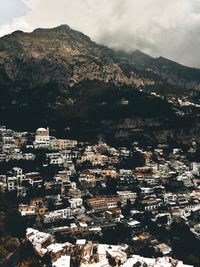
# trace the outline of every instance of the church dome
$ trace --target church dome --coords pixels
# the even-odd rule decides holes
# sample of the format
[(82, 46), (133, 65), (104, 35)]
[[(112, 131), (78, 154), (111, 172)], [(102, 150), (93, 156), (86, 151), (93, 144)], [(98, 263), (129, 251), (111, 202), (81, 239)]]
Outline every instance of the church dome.
[(47, 131), (47, 129), (43, 128), (39, 128), (38, 127), (37, 132), (40, 131)]
[(41, 127), (42, 128), (38, 128), (36, 132), (37, 135), (43, 135), (41, 136), (45, 135), (49, 135), (49, 130)]

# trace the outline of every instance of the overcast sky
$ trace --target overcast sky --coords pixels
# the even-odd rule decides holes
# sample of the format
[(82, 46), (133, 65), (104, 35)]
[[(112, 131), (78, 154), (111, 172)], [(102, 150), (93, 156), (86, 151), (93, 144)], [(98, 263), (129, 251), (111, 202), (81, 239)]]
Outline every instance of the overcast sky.
[(42, 27), (53, 27), (62, 24), (67, 24), (71, 27), (81, 31), (88, 35), (95, 41), (117, 49), (123, 49), (127, 51), (132, 51), (138, 49), (154, 56), (163, 56), (187, 65), (200, 67), (200, 0), (0, 0), (0, 37), (15, 30), (31, 31), (35, 28)]

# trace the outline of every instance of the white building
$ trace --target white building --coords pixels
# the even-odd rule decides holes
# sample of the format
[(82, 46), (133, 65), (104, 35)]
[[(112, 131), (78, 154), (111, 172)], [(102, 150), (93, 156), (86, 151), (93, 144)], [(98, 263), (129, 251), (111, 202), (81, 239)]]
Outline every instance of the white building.
[(49, 245), (53, 243), (54, 240), (51, 234), (46, 233), (42, 232), (39, 231), (31, 228), (27, 228), (26, 233), (26, 238), (32, 243), (34, 248), (35, 248), (38, 253), (44, 255), (47, 251), (47, 249), (46, 249)]
[(56, 211), (48, 212), (48, 213), (44, 215), (44, 223), (50, 223), (60, 220), (68, 219), (72, 217), (73, 213), (72, 209), (70, 208), (65, 208), (67, 209), (54, 210)]
[(157, 267), (192, 267), (192, 265), (184, 265), (182, 261), (176, 260), (169, 257), (155, 258), (147, 258), (137, 255), (132, 255), (132, 257), (127, 260), (122, 266), (123, 267), (131, 267), (135, 265), (136, 263), (140, 263), (142, 267), (143, 266), (152, 267), (152, 266)]
[(175, 205), (176, 205), (177, 197), (177, 195), (172, 193), (165, 193), (164, 196), (164, 204)]
[(127, 203), (128, 198), (131, 202), (131, 204), (134, 204), (136, 200), (137, 196), (137, 193), (136, 193), (129, 191), (117, 191), (117, 193), (122, 199), (122, 205), (126, 205)]
[(199, 175), (200, 173), (200, 163), (194, 162), (192, 164), (192, 172), (197, 175)]
[(83, 199), (81, 198), (73, 198), (69, 200), (70, 206), (73, 210), (74, 209), (83, 205)]
[(35, 149), (36, 148), (45, 148), (49, 147), (50, 143), (49, 128), (45, 129), (46, 128), (38, 128), (36, 132), (34, 144)]
[(55, 267), (70, 267), (70, 256), (61, 256), (61, 257), (54, 262), (53, 262), (52, 266)]
[(17, 177), (7, 177), (7, 187), (8, 191), (18, 190), (17, 189), (17, 188), (19, 185), (19, 181)]
[(98, 244), (97, 253), (98, 257), (98, 261), (100, 262), (104, 262), (108, 259), (107, 258), (108, 255), (115, 259), (115, 262), (118, 263), (118, 261), (121, 261), (122, 264), (126, 262), (127, 260), (127, 255), (125, 251), (128, 247), (127, 245), (123, 246), (113, 245), (102, 244)]

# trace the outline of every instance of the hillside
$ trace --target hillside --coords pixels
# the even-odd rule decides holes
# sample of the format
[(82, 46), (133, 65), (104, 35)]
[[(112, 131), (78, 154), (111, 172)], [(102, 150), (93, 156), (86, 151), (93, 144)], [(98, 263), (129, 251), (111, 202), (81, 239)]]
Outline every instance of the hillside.
[(98, 132), (107, 125), (112, 129), (116, 127), (120, 128), (127, 119), (157, 121), (156, 127), (173, 127), (173, 125), (184, 126), (184, 122), (176, 123), (178, 119), (175, 114), (173, 105), (161, 97), (156, 97), (148, 93), (152, 91), (165, 95), (170, 94), (176, 96), (176, 92), (188, 93), (197, 92), (200, 87), (200, 70), (186, 67), (163, 58), (155, 59), (139, 51), (128, 54), (120, 51), (116, 52), (104, 46), (97, 44), (84, 34), (73, 30), (65, 24), (52, 29), (36, 29), (31, 34), (18, 31), (0, 38), (0, 89), (1, 93), (0, 106), (0, 122), (15, 127), (22, 127), (30, 129), (36, 128), (39, 124), (48, 125), (55, 128), (64, 128), (68, 126), (75, 128), (76, 133), (86, 125), (94, 125), (91, 131)]

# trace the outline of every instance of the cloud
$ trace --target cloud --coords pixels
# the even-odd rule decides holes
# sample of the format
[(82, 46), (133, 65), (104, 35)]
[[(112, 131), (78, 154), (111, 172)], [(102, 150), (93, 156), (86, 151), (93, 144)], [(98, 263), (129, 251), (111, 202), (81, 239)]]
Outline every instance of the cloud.
[(10, 0), (4, 1), (6, 0), (0, 0), (0, 24), (4, 24), (7, 23), (15, 17), (25, 15), (27, 10), (25, 4), (20, 0), (14, 0), (8, 1)]
[(81, 31), (88, 35), (95, 41), (116, 49), (122, 49), (128, 51), (132, 51), (139, 49), (154, 56), (163, 56), (187, 65), (200, 67), (200, 61), (198, 58), (200, 51), (200, 0), (169, 0), (165, 1), (161, 0), (55, 0), (22, 0), (27, 9), (27, 14), (14, 19), (8, 24), (0, 25), (0, 36), (12, 31), (20, 29), (26, 31), (30, 31), (38, 27), (53, 27), (62, 24), (67, 24), (73, 28)]

